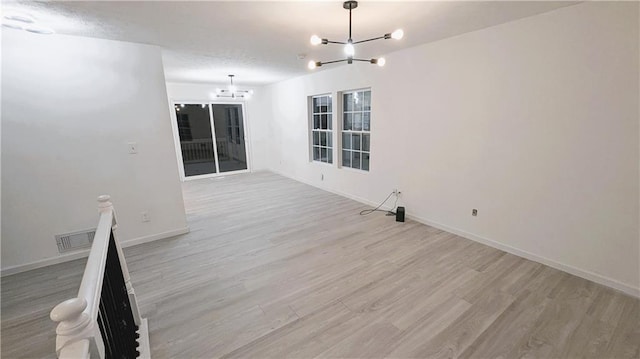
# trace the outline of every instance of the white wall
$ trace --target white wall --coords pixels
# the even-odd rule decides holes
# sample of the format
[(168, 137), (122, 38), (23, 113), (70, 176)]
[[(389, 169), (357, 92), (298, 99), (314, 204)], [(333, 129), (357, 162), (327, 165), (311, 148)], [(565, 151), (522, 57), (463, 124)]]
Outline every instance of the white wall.
[[(639, 246), (639, 68), (638, 3), (590, 2), (569, 7), (390, 54), (385, 68), (363, 64), (338, 67), (268, 86), (264, 111), (269, 112), (272, 138), (270, 168), (287, 176), (371, 203), (378, 203), (394, 188), (400, 188), (409, 215), (425, 222), (638, 295), (640, 283)], [(372, 88), (372, 149), (370, 173), (309, 162), (307, 96), (352, 89)], [(471, 208), (479, 209), (478, 217), (471, 217)]]
[[(215, 97), (216, 88), (226, 88), (229, 84), (202, 84), (180, 83), (166, 83), (169, 100), (172, 105), (176, 103), (185, 102), (198, 102), (207, 103), (211, 102), (226, 103), (244, 103), (245, 111), (245, 118), (247, 137), (249, 151), (250, 171), (266, 170), (269, 159), (267, 150), (269, 141), (268, 128), (268, 114), (265, 114), (263, 109), (267, 106), (265, 102), (267, 98), (262, 87), (244, 86), (240, 86), (241, 89), (253, 89), (254, 93), (251, 98), (243, 101), (220, 98)], [(175, 113), (171, 109), (171, 121), (176, 122)], [(180, 146), (176, 141), (175, 146)]]
[[(44, 36), (4, 29), (2, 36), (2, 264), (3, 274), (60, 260), (54, 238), (55, 234), (96, 227), (98, 218), (96, 197), (101, 194), (110, 194), (117, 212), (120, 238), (124, 241), (142, 241), (187, 231), (184, 207), (171, 131), (167, 98), (160, 49), (153, 46), (69, 36)], [(127, 142), (137, 142), (139, 154), (133, 155), (128, 153)], [(141, 211), (148, 211), (151, 222), (141, 223)]]

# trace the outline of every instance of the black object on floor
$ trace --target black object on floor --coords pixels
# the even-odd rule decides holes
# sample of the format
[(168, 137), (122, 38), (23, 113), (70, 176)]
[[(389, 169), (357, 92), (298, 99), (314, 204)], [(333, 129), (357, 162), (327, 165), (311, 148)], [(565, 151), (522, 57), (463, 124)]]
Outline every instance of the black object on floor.
[(399, 222), (404, 222), (405, 220), (405, 207), (399, 206), (396, 211), (396, 221)]

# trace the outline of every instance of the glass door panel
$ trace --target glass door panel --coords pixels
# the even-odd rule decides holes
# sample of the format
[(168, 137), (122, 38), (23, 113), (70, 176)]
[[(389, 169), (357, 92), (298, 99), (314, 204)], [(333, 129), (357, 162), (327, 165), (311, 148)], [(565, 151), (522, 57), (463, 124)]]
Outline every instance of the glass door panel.
[(221, 173), (248, 169), (245, 139), (244, 134), (244, 126), (242, 105), (230, 104), (212, 104), (213, 114), (214, 130), (216, 137), (217, 152), (219, 165), (219, 170)]
[(217, 173), (217, 169), (212, 132), (210, 114), (208, 105), (194, 104), (178, 104), (175, 107), (182, 157), (184, 169), (185, 177)]

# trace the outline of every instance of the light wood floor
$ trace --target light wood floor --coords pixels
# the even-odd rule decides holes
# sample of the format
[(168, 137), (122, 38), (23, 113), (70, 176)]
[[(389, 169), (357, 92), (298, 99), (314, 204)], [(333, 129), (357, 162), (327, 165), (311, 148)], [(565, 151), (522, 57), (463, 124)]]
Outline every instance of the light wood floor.
[[(203, 358), (224, 357), (269, 358), (350, 357), (443, 357), (488, 358), (551, 357), (638, 358), (640, 341), (640, 301), (597, 284), (415, 222), (398, 223), (381, 213), (360, 217), (361, 204), (270, 173), (258, 173), (184, 183), (184, 193), (191, 234), (125, 249), (143, 315), (149, 319), (152, 357)], [(55, 304), (76, 294), (85, 261), (81, 260), (2, 278), (2, 358), (54, 356), (54, 324), (46, 317)]]

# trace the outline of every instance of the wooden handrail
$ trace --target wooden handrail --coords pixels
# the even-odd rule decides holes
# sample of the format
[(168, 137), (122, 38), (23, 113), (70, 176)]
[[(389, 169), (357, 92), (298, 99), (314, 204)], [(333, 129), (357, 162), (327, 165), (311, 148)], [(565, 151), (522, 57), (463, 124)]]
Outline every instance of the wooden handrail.
[(113, 210), (106, 210), (101, 213), (94, 239), (78, 293), (78, 298), (84, 298), (87, 302), (87, 308), (88, 314), (91, 320), (96, 320), (98, 311), (99, 302), (106, 262), (107, 248), (109, 242), (110, 232), (112, 230), (113, 214)]

